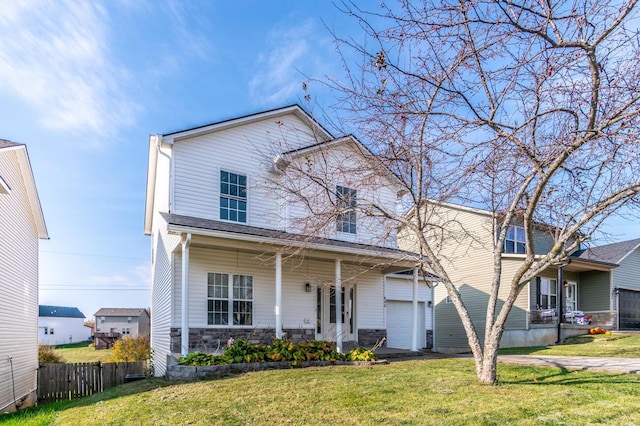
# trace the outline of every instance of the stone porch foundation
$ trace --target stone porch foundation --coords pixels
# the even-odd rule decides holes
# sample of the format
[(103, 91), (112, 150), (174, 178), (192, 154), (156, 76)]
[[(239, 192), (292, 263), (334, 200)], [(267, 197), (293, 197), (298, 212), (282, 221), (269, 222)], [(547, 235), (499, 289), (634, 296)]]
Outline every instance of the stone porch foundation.
[[(253, 328), (249, 329), (229, 328), (189, 328), (189, 352), (200, 351), (210, 353), (223, 350), (230, 338), (236, 339), (243, 338), (254, 344), (271, 344), (275, 334), (275, 330), (271, 328)], [(352, 342), (350, 346), (361, 346), (367, 348), (371, 348), (383, 338), (386, 338), (386, 329), (358, 329), (358, 342)], [(286, 338), (296, 343), (315, 340), (315, 330), (312, 328), (308, 329), (283, 329)], [(181, 328), (171, 328), (170, 338), (171, 352), (179, 354), (181, 351)], [(429, 335), (427, 341), (430, 341)], [(385, 347), (386, 343), (381, 346)]]

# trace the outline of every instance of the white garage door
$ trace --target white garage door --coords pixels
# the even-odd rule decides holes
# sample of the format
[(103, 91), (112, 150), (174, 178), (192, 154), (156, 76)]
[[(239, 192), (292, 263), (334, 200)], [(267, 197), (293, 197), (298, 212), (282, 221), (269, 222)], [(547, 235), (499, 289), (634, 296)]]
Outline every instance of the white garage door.
[[(413, 311), (412, 302), (402, 301), (387, 301), (386, 305), (387, 307), (387, 347), (401, 349), (411, 349), (412, 343), (412, 335)], [(425, 304), (422, 302), (418, 302), (418, 314), (419, 318), (418, 325), (418, 349), (426, 347), (425, 318)]]

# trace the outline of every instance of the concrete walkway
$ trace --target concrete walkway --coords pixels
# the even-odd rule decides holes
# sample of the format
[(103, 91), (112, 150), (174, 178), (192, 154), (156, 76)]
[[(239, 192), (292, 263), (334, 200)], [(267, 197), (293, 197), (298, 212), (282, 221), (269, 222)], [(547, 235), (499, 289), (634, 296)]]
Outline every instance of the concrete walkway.
[(624, 358), (573, 356), (554, 356), (532, 355), (498, 355), (498, 363), (530, 365), (562, 368), (570, 370), (575, 370), (598, 371), (640, 374), (640, 358)]
[[(575, 370), (596, 371), (640, 374), (640, 358), (623, 358), (603, 357), (567, 356), (524, 355), (498, 355), (498, 363), (552, 367), (563, 368), (569, 370)], [(413, 352), (406, 350), (386, 348), (377, 348), (376, 353), (380, 359), (388, 359), (392, 361), (418, 359), (467, 358), (472, 358), (471, 354), (449, 354), (435, 353), (428, 351)]]

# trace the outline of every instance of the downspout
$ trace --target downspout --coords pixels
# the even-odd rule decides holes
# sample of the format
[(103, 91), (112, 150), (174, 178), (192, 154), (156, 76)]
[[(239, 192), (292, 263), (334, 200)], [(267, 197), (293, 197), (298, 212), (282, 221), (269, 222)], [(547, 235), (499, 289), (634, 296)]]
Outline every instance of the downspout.
[(412, 300), (412, 342), (411, 351), (418, 352), (418, 268), (413, 268), (413, 277)]
[(341, 354), (343, 351), (343, 346), (342, 337), (343, 333), (342, 326), (342, 294), (341, 271), (341, 259), (335, 259), (335, 288), (336, 310), (336, 339), (337, 351)]
[(182, 301), (181, 324), (181, 352), (182, 356), (186, 356), (189, 351), (189, 272), (189, 254), (192, 235), (190, 232), (182, 235)]
[(275, 329), (276, 339), (282, 339), (282, 314), (281, 310), (282, 306), (282, 267), (281, 252), (276, 253), (275, 266)]

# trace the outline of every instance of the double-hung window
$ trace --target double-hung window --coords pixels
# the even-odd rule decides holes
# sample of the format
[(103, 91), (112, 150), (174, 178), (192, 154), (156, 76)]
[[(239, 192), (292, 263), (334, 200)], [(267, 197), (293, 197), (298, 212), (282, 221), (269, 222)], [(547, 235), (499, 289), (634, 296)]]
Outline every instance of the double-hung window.
[(356, 234), (356, 214), (355, 207), (357, 204), (357, 190), (337, 185), (336, 187), (336, 191), (338, 214), (336, 219), (337, 231), (347, 233)]
[(208, 273), (207, 307), (207, 323), (210, 325), (252, 325), (253, 301), (253, 277), (248, 275), (244, 275), (217, 273)]
[(508, 228), (504, 244), (504, 253), (512, 253), (523, 254), (526, 252), (525, 237), (525, 231), (523, 227), (510, 225)]
[(247, 223), (247, 177), (243, 175), (221, 170), (220, 173), (220, 219), (243, 223)]
[(540, 278), (540, 284), (539, 309), (556, 309), (557, 305), (557, 279)]

